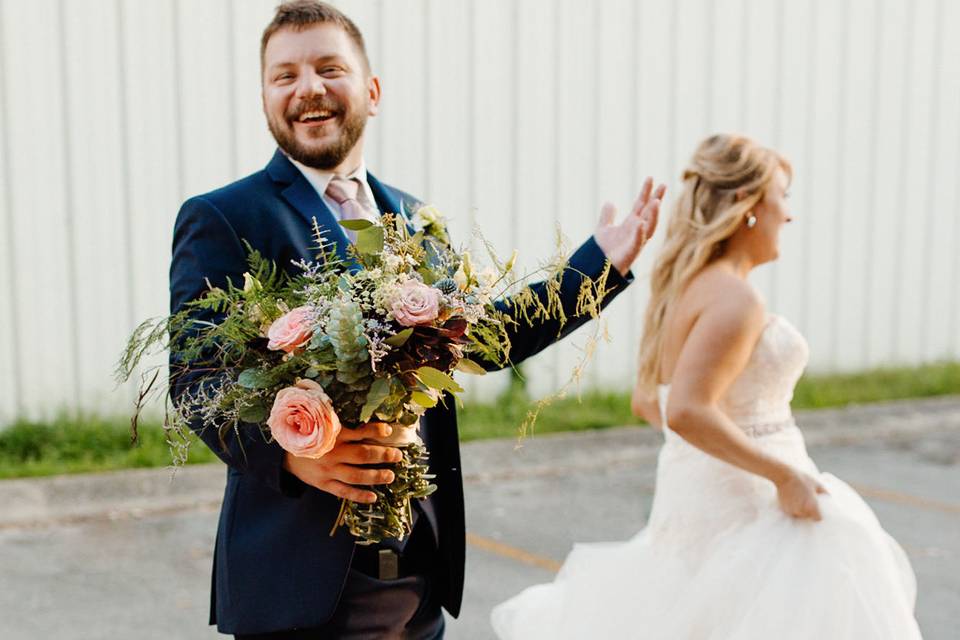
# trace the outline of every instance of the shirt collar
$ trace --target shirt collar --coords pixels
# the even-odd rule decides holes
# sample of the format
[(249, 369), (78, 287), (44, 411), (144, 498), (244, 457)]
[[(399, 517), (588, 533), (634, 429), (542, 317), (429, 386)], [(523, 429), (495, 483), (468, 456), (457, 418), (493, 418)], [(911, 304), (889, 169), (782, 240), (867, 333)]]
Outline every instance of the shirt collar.
[[(324, 197), (325, 193), (330, 181), (337, 175), (336, 173), (322, 170), (307, 166), (288, 156), (290, 160), (303, 174), (315, 189), (320, 196)], [(343, 177), (347, 179), (357, 179), (361, 185), (361, 191), (366, 195), (369, 188), (367, 181), (367, 172), (365, 167), (365, 163), (362, 159), (360, 164), (354, 171)]]

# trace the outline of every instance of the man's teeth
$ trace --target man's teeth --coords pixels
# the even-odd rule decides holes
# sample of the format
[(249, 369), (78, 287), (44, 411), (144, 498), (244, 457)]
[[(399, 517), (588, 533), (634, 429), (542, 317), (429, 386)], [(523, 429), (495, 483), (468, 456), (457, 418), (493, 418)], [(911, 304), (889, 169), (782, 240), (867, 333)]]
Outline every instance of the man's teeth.
[(324, 120), (329, 118), (333, 116), (333, 113), (330, 111), (309, 111), (311, 112), (306, 112), (300, 116), (299, 121), (304, 122), (311, 120)]

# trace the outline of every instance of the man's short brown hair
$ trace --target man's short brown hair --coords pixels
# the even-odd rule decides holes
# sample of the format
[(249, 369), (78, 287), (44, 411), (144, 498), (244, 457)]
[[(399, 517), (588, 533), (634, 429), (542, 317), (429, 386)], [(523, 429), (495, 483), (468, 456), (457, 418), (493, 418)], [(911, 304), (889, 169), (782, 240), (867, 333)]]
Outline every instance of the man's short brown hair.
[(262, 34), (260, 51), (261, 67), (263, 67), (265, 49), (270, 38), (280, 29), (289, 28), (299, 31), (318, 24), (331, 23), (341, 27), (354, 43), (361, 55), (366, 71), (370, 73), (370, 65), (362, 33), (351, 19), (338, 9), (326, 3), (315, 0), (293, 0), (282, 3), (277, 7), (274, 18), (267, 26)]

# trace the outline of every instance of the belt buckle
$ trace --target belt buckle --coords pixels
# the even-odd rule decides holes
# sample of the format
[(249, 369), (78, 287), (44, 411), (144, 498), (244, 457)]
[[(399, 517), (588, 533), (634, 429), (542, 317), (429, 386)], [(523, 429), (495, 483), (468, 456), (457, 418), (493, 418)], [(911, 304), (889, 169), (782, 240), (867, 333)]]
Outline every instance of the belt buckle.
[(378, 549), (378, 577), (382, 580), (393, 580), (399, 578), (399, 556), (395, 551), (388, 549)]

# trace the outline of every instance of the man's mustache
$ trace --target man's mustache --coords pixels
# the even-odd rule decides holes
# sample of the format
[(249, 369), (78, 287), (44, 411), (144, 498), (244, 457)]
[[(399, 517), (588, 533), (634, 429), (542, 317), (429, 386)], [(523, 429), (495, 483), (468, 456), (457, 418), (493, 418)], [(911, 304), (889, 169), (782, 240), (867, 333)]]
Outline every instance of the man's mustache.
[(297, 120), (305, 113), (313, 111), (328, 111), (338, 116), (341, 110), (339, 103), (328, 98), (320, 97), (314, 98), (307, 98), (300, 102), (296, 108), (289, 110), (286, 114), (287, 120)]

